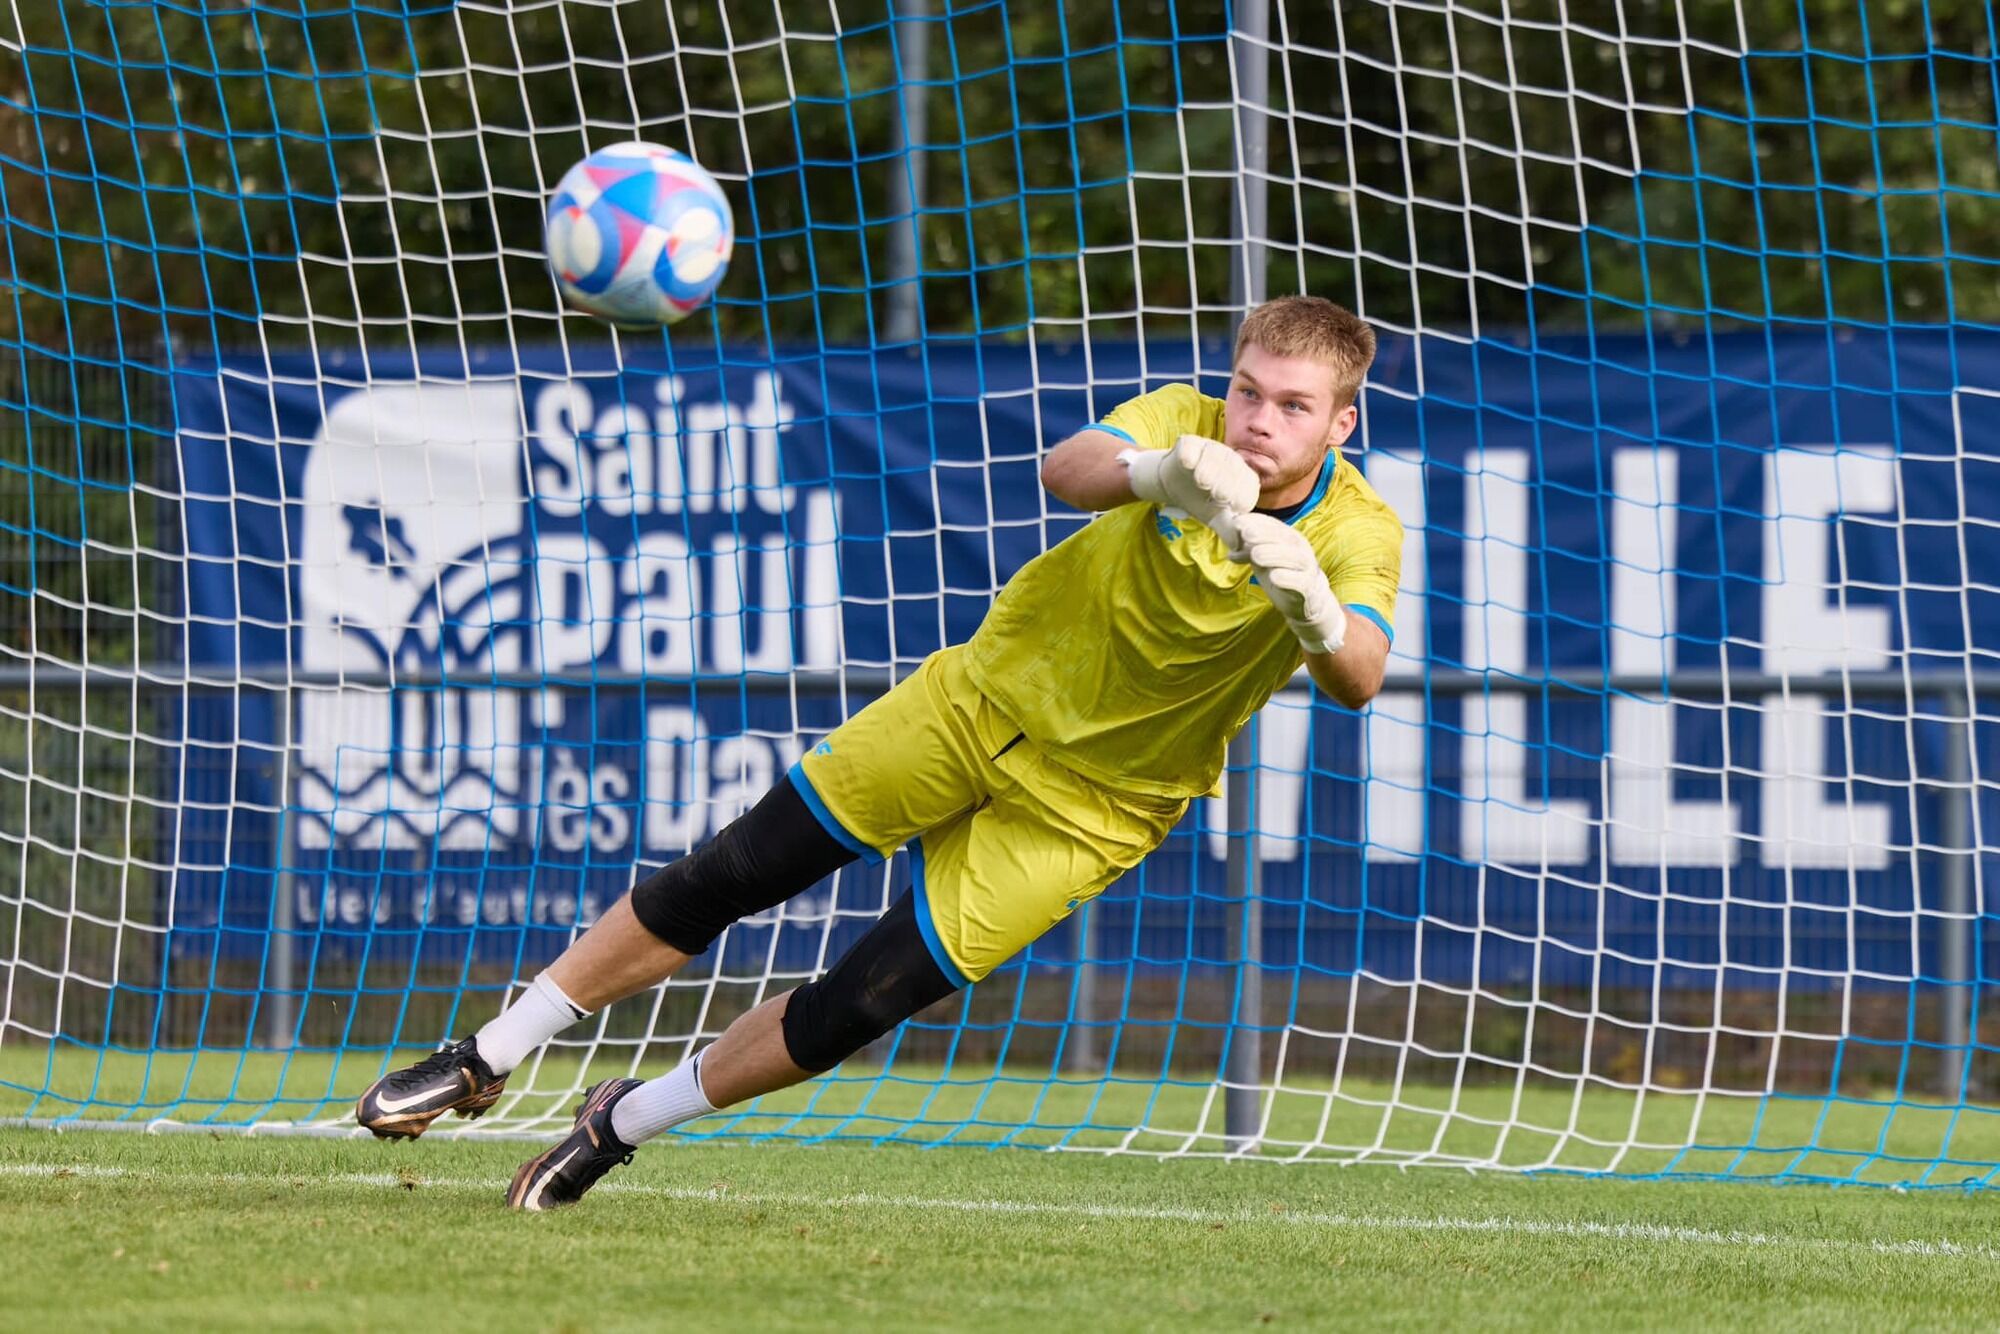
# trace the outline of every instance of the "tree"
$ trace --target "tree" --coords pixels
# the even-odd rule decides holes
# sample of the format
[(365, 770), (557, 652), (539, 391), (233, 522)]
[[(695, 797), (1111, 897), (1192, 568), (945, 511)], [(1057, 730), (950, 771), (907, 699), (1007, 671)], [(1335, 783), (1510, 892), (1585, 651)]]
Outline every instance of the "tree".
[[(0, 338), (52, 351), (285, 342), (552, 338), (554, 295), (538, 261), (542, 200), (562, 169), (591, 146), (641, 133), (678, 143), (739, 184), (746, 242), (719, 314), (725, 338), (851, 342), (873, 337), (885, 284), (898, 97), (895, 41), (919, 19), (892, 23), (888, 3), (407, 5), (71, 4), (24, 14), (28, 50), (0, 78), (11, 116), (0, 133), (0, 178), (17, 299), (0, 307)], [(1571, 2), (1565, 32), (1531, 3), (1458, 7), (1279, 4), (1271, 85), (1273, 284), (1331, 290), (1391, 324), (1569, 326), (1773, 318), (1993, 320), (2000, 295), (1976, 266), (1996, 221), (1991, 31), (1975, 7), (1922, 6), (1917, 0), (1813, 0), (1774, 18), (1728, 0), (1645, 6)], [(937, 334), (1022, 332), (1030, 322), (1068, 322), (1220, 305), (1226, 292), (1233, 171), (1227, 11), (1222, 0), (1007, 6), (995, 0), (938, 0), (931, 27), (923, 260), (926, 328)]]

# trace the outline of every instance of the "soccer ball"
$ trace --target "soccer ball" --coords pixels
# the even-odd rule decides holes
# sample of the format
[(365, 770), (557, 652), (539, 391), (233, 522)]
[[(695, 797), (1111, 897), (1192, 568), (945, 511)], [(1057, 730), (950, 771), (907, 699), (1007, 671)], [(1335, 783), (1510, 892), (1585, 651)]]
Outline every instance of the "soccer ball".
[(625, 328), (673, 324), (705, 303), (724, 276), (735, 236), (729, 200), (715, 180), (693, 160), (671, 149), (646, 143), (629, 143), (598, 150), (569, 170), (560, 181), (546, 213), (546, 253), (562, 294), (573, 306)]

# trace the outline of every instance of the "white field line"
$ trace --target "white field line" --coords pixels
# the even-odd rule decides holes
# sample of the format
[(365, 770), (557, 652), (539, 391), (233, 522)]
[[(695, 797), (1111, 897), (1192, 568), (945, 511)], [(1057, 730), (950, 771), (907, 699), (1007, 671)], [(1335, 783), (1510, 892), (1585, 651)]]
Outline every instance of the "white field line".
[[(1551, 1220), (1501, 1216), (1465, 1217), (1270, 1210), (1217, 1210), (1049, 1201), (944, 1198), (860, 1193), (825, 1195), (742, 1191), (721, 1187), (677, 1187), (613, 1181), (596, 1188), (602, 1192), (673, 1200), (808, 1209), (880, 1209), (1104, 1220), (1173, 1222), (1206, 1226), (1243, 1225), (1412, 1233), (1572, 1238), (1739, 1248), (1950, 1258), (2000, 1263), (2000, 1248), (1942, 1240), (1854, 1240), (1649, 1224)], [(215, 1186), (340, 1185), (374, 1189), (441, 1190), (491, 1194), (497, 1203), (504, 1195), (505, 1181), (376, 1173), (266, 1173), (168, 1172), (86, 1164), (0, 1163), (0, 1178), (172, 1180)]]

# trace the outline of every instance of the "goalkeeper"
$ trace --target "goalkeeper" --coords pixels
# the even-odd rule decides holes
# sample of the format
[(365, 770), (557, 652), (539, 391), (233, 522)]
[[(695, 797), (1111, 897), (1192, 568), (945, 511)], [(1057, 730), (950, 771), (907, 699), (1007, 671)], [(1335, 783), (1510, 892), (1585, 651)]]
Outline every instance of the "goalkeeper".
[(645, 1140), (702, 1115), (811, 1078), (1013, 956), (1159, 846), (1193, 799), (1216, 788), (1229, 741), (1303, 662), (1322, 691), (1356, 709), (1379, 690), (1388, 653), (1403, 534), (1397, 518), (1338, 449), (1357, 427), (1356, 396), (1375, 351), (1369, 326), (1325, 299), (1294, 295), (1261, 305), (1241, 324), (1226, 400), (1178, 384), (1132, 399), (1048, 452), (1041, 475), (1052, 496), (1102, 516), (1018, 571), (969, 642), (933, 653), (917, 672), (820, 741), (757, 805), (701, 847), (642, 880), (478, 1033), (378, 1081), (359, 1098), (357, 1120), (381, 1137), (414, 1138), (448, 1110), (475, 1117), (496, 1102), (506, 1077), (535, 1049), (592, 1011), (668, 979), (738, 919), (781, 903), (857, 858), (874, 864), (909, 844), (914, 885), (823, 977), (756, 1006), (678, 1068), (650, 1082), (618, 1077), (592, 1086), (566, 1139), (523, 1165), (508, 1192), (511, 1206), (535, 1210), (573, 1202)]

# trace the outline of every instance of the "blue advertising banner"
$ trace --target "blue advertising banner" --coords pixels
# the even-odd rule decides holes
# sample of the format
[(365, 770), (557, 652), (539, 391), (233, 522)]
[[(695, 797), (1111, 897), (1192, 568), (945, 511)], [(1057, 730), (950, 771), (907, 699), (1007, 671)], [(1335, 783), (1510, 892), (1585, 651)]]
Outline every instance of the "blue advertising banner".
[[(953, 345), (905, 351), (614, 355), (610, 348), (426, 353), (355, 361), (276, 356), (184, 366), (176, 374), (188, 554), (188, 653), (197, 675), (297, 682), (282, 731), (275, 688), (190, 696), (170, 921), (189, 948), (260, 954), (279, 887), (317, 950), (379, 956), (540, 960), (629, 885), (634, 865), (678, 856), (754, 800), (805, 747), (870, 697), (839, 672), (897, 673), (971, 632), (1007, 576), (1084, 522), (1040, 491), (1038, 451), (1139, 391), (1194, 374), (1193, 347)], [(1259, 720), (1258, 816), (1268, 964), (1403, 981), (1713, 987), (1718, 971), (1804, 984), (1935, 977), (1937, 883), (1943, 861), (1945, 700), (1922, 693), (1829, 700), (1804, 688), (1668, 706), (1638, 693), (1443, 689), (1438, 672), (1496, 681), (1769, 672), (1803, 683), (1885, 671), (1958, 669), (2000, 649), (1982, 569), (2000, 568), (2000, 450), (1994, 446), (2000, 340), (1937, 329), (1830, 337), (1825, 332), (1508, 341), (1387, 340), (1366, 403), (1357, 459), (1409, 528), (1392, 672), (1434, 684), (1386, 694), (1362, 717), (1288, 691)], [(1161, 964), (1223, 962), (1221, 802), (1211, 798), (1151, 861), (1092, 908), (1093, 957)], [(810, 971), (830, 916), (858, 931), (884, 890), (857, 872), (733, 934), (723, 969)], [(1079, 941), (1064, 929), (1033, 960), (1073, 959)], [(1979, 726), (1974, 763), (2000, 761), (1991, 727)]]

